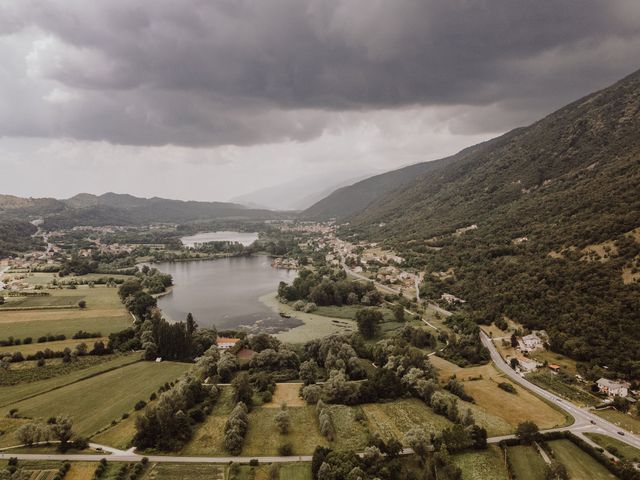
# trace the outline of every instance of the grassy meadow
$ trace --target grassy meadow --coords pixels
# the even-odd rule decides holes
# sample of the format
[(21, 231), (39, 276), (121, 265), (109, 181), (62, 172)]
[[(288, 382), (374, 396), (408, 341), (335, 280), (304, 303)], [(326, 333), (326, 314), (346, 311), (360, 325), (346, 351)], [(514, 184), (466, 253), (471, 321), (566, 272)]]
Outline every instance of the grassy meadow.
[(572, 480), (616, 480), (615, 476), (593, 458), (570, 441), (571, 440), (555, 440), (548, 443), (554, 455), (555, 459), (565, 466), (569, 475)]
[[(131, 323), (131, 317), (122, 304), (117, 294), (117, 289), (100, 286), (93, 288), (85, 286), (79, 286), (76, 290), (63, 289), (41, 290), (51, 294), (50, 296), (29, 298), (17, 297), (10, 297), (6, 305), (11, 305), (15, 299), (28, 303), (37, 301), (38, 305), (21, 309), (15, 309), (0, 312), (0, 338), (6, 338), (10, 336), (20, 339), (31, 337), (35, 340), (40, 336), (51, 334), (64, 334), (69, 338), (80, 330), (92, 332), (100, 332), (103, 336), (127, 328)], [(77, 304), (80, 299), (86, 301), (87, 307), (83, 309), (78, 308)], [(65, 302), (72, 304), (67, 308), (45, 308), (48, 305), (60, 307)]]
[(533, 446), (529, 445), (508, 446), (508, 456), (510, 461), (516, 478), (520, 480), (545, 480), (546, 476), (545, 470), (546, 466), (543, 459)]
[[(568, 420), (562, 412), (527, 390), (512, 382), (491, 364), (474, 367), (462, 368), (435, 355), (430, 357), (431, 363), (438, 369), (440, 380), (444, 382), (454, 374), (463, 384), (466, 392), (474, 398), (475, 405), (470, 406), (476, 415), (477, 420), (482, 424), (482, 416), (487, 416), (487, 428), (489, 435), (501, 435), (513, 432), (519, 423), (525, 420), (534, 421), (542, 430), (567, 424)], [(501, 382), (507, 382), (512, 383), (518, 394), (508, 393), (497, 386)], [(491, 417), (501, 419), (498, 423), (491, 424)]]
[(0, 409), (0, 414), (6, 415), (11, 408), (18, 408), (20, 415), (44, 419), (61, 413), (70, 415), (74, 421), (74, 431), (79, 435), (90, 436), (114, 420), (120, 419), (123, 413), (130, 413), (138, 400), (147, 400), (151, 394), (166, 382), (173, 381), (189, 368), (188, 364), (169, 362), (138, 362), (69, 384), (9, 405)]
[(594, 413), (600, 417), (621, 427), (637, 435), (640, 435), (640, 418), (611, 409), (607, 409), (605, 410), (595, 410)]
[(614, 447), (616, 456), (627, 460), (631, 460), (635, 462), (640, 462), (640, 449), (634, 447), (616, 438), (606, 435), (597, 433), (585, 432), (584, 435), (602, 447), (609, 451), (610, 447)]
[(508, 474), (502, 458), (502, 452), (498, 446), (491, 445), (485, 450), (464, 452), (459, 454), (453, 455), (453, 461), (462, 471), (462, 480), (484, 480), (488, 479), (495, 480), (508, 480)]

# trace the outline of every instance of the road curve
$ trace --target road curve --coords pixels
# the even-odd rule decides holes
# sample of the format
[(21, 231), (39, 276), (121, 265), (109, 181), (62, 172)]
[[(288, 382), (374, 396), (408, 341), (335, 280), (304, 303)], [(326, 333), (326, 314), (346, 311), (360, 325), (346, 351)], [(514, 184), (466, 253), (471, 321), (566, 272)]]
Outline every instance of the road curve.
[[(482, 329), (480, 334), (483, 345), (489, 350), (492, 360), (498, 369), (500, 370), (512, 380), (553, 404), (556, 405), (574, 418), (574, 423), (570, 426), (551, 430), (569, 430), (585, 439), (583, 433), (588, 432), (605, 434), (624, 442), (630, 445), (640, 449), (640, 438), (636, 435), (613, 424), (592, 413), (586, 409), (578, 407), (572, 403), (536, 385), (522, 377), (507, 364), (497, 350), (491, 339)], [(618, 432), (625, 433), (621, 436)]]

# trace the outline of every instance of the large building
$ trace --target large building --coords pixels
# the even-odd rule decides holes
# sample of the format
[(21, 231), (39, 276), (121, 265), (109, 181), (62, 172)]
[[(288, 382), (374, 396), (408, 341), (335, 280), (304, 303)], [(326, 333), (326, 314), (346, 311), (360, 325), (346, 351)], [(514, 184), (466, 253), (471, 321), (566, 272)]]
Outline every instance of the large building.
[(598, 387), (601, 392), (606, 394), (609, 396), (615, 396), (626, 397), (628, 394), (629, 385), (627, 382), (623, 382), (615, 381), (604, 378), (600, 378), (597, 382)]

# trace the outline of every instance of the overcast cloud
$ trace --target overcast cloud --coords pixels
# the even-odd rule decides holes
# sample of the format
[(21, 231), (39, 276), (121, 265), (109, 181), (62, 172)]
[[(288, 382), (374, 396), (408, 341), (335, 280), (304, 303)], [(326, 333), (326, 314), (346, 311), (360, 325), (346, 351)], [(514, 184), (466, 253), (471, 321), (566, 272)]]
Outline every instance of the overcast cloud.
[(535, 120), (558, 107), (640, 68), (640, 3), (636, 0), (193, 0), (177, 2), (173, 0), (0, 0), (0, 193), (66, 196), (82, 191), (101, 192), (111, 190), (179, 198), (221, 199), (316, 172), (335, 172), (337, 177), (376, 172), (453, 153), (458, 149)]

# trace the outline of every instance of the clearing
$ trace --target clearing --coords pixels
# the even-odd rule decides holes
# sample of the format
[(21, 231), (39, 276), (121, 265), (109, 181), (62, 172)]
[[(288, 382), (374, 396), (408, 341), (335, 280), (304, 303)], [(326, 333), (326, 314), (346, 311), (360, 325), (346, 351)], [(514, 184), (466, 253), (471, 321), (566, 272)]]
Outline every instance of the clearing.
[(120, 301), (116, 289), (98, 286), (94, 288), (82, 286), (72, 290), (65, 289), (45, 290), (41, 291), (51, 293), (51, 297), (38, 297), (38, 300), (45, 299), (51, 304), (73, 297), (75, 304), (79, 296), (87, 302), (87, 308), (83, 309), (75, 308), (33, 308), (22, 310), (3, 311), (0, 320), (0, 338), (6, 338), (10, 336), (21, 339), (28, 337), (36, 339), (40, 336), (51, 334), (64, 334), (69, 338), (80, 330), (92, 332), (100, 332), (103, 336), (122, 330), (130, 326), (132, 318)]
[(563, 464), (566, 468), (570, 478), (573, 480), (614, 480), (617, 478), (612, 474), (592, 457), (574, 444), (569, 440), (564, 439), (547, 442), (552, 451), (556, 460)]
[(515, 476), (518, 480), (545, 480), (546, 476), (546, 465), (543, 459), (537, 451), (534, 446), (528, 445), (518, 445), (508, 447), (508, 456), (514, 472)]
[(458, 454), (452, 456), (454, 462), (462, 471), (462, 478), (465, 480), (483, 480), (487, 479), (496, 480), (508, 480), (508, 475), (502, 457), (502, 452), (498, 446), (490, 445), (486, 450), (476, 451), (471, 451)]
[[(568, 421), (564, 414), (532, 393), (511, 381), (491, 364), (466, 368), (462, 368), (437, 356), (431, 356), (430, 361), (438, 370), (440, 380), (444, 382), (453, 375), (463, 384), (466, 392), (474, 398), (475, 405), (493, 416), (501, 419), (511, 427), (510, 432), (498, 431), (490, 425), (486, 427), (490, 436), (512, 433), (520, 422), (530, 420), (534, 422), (542, 429), (546, 429), (566, 425)], [(510, 382), (516, 390), (517, 394), (508, 393), (497, 386), (501, 382)]]
[(307, 405), (305, 401), (299, 396), (300, 388), (304, 385), (301, 383), (278, 383), (272, 397), (272, 401), (263, 405), (264, 408), (280, 408), (283, 402), (290, 407), (303, 407)]
[(62, 387), (4, 407), (0, 411), (4, 415), (12, 408), (18, 408), (21, 415), (44, 419), (59, 414), (67, 414), (73, 417), (75, 434), (90, 436), (111, 422), (120, 418), (123, 413), (130, 413), (138, 400), (147, 400), (152, 393), (165, 383), (176, 379), (189, 368), (189, 364), (170, 362), (138, 362), (74, 383)]

